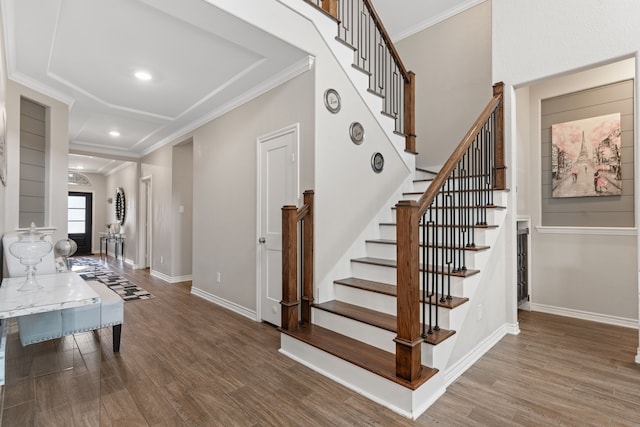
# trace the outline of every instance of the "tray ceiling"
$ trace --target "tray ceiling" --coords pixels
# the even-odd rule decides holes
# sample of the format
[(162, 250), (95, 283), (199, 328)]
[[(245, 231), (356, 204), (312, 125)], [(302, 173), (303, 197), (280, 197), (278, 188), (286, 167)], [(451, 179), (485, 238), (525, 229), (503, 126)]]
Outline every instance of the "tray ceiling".
[[(70, 105), (70, 150), (139, 157), (202, 123), (268, 88), (270, 82), (280, 82), (283, 74), (290, 77), (309, 68), (308, 54), (200, 0), (89, 0), (1, 0), (9, 78)], [(150, 81), (140, 81), (133, 76), (140, 69), (153, 75)], [(109, 136), (110, 131), (120, 132), (118, 137)]]

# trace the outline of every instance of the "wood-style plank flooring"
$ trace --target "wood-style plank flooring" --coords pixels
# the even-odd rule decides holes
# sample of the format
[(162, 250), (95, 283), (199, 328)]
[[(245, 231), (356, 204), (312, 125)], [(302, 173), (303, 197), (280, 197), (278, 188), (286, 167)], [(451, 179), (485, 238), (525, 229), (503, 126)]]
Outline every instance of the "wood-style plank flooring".
[(109, 266), (155, 295), (153, 300), (126, 303), (120, 356), (112, 354), (110, 329), (103, 329), (99, 335), (91, 332), (21, 348), (14, 332), (8, 339), (7, 385), (2, 388), (2, 426), (403, 426), (452, 425), (511, 426), (592, 425), (597, 426), (640, 425), (640, 366), (633, 363), (638, 343), (638, 331), (539, 313), (520, 312), (520, 336), (507, 336), (454, 383), (440, 399), (416, 421), (407, 420), (278, 353), (279, 333), (271, 326), (252, 321), (190, 294), (190, 282), (170, 284), (150, 276), (148, 271), (130, 269), (109, 258)]

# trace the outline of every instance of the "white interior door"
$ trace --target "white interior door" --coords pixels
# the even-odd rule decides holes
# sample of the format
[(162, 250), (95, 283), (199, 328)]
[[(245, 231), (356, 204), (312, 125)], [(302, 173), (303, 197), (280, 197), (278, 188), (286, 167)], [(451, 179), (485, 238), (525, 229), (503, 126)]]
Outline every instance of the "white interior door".
[(258, 139), (259, 167), (258, 245), (259, 267), (259, 315), (262, 320), (280, 326), (281, 322), (281, 314), (280, 303), (282, 296), (282, 220), (281, 209), (283, 205), (295, 205), (297, 200), (298, 186), (297, 148), (298, 144), (298, 126), (297, 124)]

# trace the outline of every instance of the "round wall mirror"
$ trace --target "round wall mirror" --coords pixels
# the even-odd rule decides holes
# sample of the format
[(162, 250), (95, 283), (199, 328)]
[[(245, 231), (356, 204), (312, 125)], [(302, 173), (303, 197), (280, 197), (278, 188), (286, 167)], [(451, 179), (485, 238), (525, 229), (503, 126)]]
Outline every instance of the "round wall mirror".
[(116, 188), (115, 205), (115, 213), (116, 221), (122, 225), (125, 219), (126, 205), (125, 198), (124, 189), (120, 187)]

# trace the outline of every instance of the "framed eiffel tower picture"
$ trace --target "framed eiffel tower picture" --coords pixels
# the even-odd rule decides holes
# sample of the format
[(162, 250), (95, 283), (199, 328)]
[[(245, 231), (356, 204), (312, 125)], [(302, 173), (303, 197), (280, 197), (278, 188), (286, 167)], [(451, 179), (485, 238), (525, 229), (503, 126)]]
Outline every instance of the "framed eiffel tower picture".
[(622, 175), (621, 166), (622, 162), (620, 113), (615, 113), (575, 121), (553, 124), (551, 128), (552, 138), (551, 152), (552, 194), (553, 198), (603, 196), (618, 196), (622, 194)]

